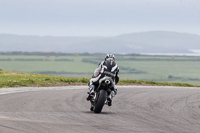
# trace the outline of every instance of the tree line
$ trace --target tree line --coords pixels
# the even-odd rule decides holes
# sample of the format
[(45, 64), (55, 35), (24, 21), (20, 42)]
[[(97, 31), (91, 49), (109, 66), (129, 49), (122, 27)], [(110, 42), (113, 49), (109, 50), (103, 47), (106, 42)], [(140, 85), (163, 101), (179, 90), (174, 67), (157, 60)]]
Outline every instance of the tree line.
[(0, 59), (0, 61), (75, 61), (72, 59), (13, 59), (7, 58), (9, 59)]
[(92, 54), (88, 53), (69, 53), (55, 52), (28, 52), (18, 51), (15, 51), (11, 52), (0, 52), (0, 55), (31, 55), (46, 56), (80, 56), (78, 55), (83, 56), (97, 55), (101, 55), (104, 53), (96, 53)]

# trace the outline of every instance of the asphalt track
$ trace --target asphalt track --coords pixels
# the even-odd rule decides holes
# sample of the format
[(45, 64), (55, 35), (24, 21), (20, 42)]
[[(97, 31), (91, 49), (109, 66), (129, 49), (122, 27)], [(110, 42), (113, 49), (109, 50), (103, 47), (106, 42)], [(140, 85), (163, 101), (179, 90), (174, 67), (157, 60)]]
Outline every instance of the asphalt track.
[(92, 132), (99, 133), (200, 133), (200, 88), (188, 88), (166, 87), (146, 87), (142, 86), (122, 87), (123, 86), (118, 87), (118, 94), (113, 100), (113, 107), (104, 106), (101, 114), (96, 114), (90, 111), (90, 103), (86, 101), (86, 97), (87, 87), (67, 87), (45, 88), (22, 88), (0, 89), (0, 115), (0, 133), (88, 133)]

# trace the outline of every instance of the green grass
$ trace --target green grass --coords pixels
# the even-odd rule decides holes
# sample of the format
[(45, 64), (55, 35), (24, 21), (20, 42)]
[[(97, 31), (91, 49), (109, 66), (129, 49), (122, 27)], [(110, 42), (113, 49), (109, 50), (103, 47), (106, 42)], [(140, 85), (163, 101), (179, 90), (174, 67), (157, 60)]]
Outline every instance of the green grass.
[(59, 76), (46, 75), (42, 74), (36, 74), (24, 73), (12, 72), (4, 71), (0, 71), (0, 88), (5, 87), (17, 87), (26, 86), (33, 87), (38, 86), (36, 87), (53, 86), (60, 86), (69, 85), (73, 83), (79, 84), (82, 83), (88, 83), (89, 79), (85, 78), (71, 78)]
[(119, 84), (123, 85), (124, 84), (130, 84), (141, 85), (145, 85), (150, 86), (148, 85), (157, 86), (172, 86), (187, 87), (200, 87), (200, 86), (196, 85), (194, 85), (186, 83), (177, 83), (163, 82), (150, 81), (138, 80), (120, 80)]
[[(58, 76), (39, 74), (21, 73), (16, 72), (0, 71), (0, 88), (7, 87), (41, 87), (58, 86), (77, 85), (87, 85), (88, 81), (89, 83), (89, 78), (73, 78)], [(192, 87), (200, 87), (200, 86), (198, 86), (187, 84), (175, 83), (159, 82), (151, 81), (133, 80), (120, 80), (119, 85), (144, 85), (163, 86), (173, 86)]]
[[(153, 81), (164, 82), (192, 84), (196, 85), (200, 85), (200, 57), (176, 57), (164, 56), (166, 57), (158, 56), (132, 56), (116, 55), (116, 61), (120, 69), (120, 74), (119, 72), (120, 79), (127, 80), (136, 80)], [(100, 55), (94, 56), (71, 56), (73, 55), (67, 56), (39, 56), (33, 55), (29, 56), (17, 55), (8, 55), (6, 56), (0, 55), (0, 59), (13, 59), (10, 61), (0, 61), (0, 69), (7, 71), (19, 72), (28, 73), (35, 73), (56, 75), (60, 75), (70, 77), (86, 78), (90, 78), (93, 73), (94, 69), (97, 67), (98, 63), (104, 59), (104, 55), (98, 56)], [(47, 59), (50, 61), (17, 61), (14, 59)], [(69, 59), (73, 61), (55, 61), (55, 59)], [(90, 59), (91, 62), (85, 62), (81, 59)]]

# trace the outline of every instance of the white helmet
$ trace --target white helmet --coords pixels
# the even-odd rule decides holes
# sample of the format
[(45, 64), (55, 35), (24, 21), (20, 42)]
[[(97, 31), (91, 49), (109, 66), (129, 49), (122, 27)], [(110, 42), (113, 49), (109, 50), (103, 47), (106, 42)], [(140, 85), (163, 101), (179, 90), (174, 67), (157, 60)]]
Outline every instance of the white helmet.
[(108, 54), (105, 56), (105, 60), (109, 59), (110, 58), (114, 60), (115, 60), (115, 56), (112, 54)]

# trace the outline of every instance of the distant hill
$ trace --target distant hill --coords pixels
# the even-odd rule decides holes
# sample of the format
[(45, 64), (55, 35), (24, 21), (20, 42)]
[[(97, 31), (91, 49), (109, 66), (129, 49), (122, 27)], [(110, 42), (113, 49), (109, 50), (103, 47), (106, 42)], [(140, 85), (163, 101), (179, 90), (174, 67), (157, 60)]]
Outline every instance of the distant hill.
[(191, 53), (190, 49), (200, 49), (200, 36), (192, 34), (172, 32), (160, 31), (152, 31), (150, 32), (146, 32), (127, 34), (111, 37), (64, 37), (46, 36), (40, 37), (42, 36), (24, 36), (5, 34), (0, 34), (0, 52), (19, 51), (23, 51), (32, 52), (36, 51), (47, 52), (57, 52), (80, 53), (86, 52), (93, 53), (106, 53), (110, 52), (115, 53)]

